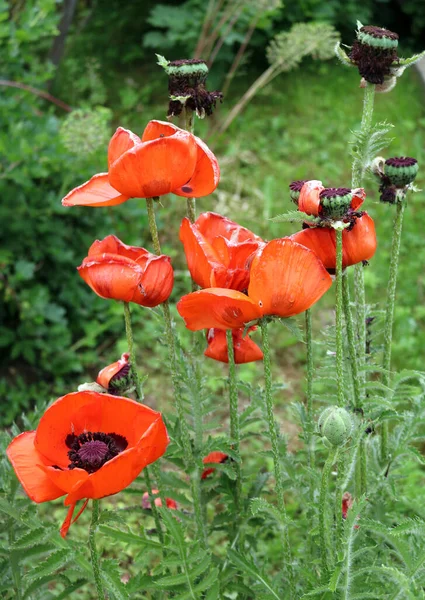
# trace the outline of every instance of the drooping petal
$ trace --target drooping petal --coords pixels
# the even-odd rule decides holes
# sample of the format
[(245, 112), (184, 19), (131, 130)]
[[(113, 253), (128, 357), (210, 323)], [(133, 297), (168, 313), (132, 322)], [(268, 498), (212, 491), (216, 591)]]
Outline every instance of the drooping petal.
[(134, 133), (119, 126), (111, 139), (108, 148), (108, 168), (123, 154), (128, 150), (135, 147), (136, 145), (141, 143), (141, 139)]
[(352, 197), (351, 207), (353, 210), (357, 210), (363, 203), (366, 197), (366, 193), (364, 189), (362, 188), (357, 188), (352, 190), (353, 198)]
[(262, 239), (246, 228), (231, 220), (219, 214), (212, 212), (205, 212), (200, 215), (194, 224), (210, 244), (216, 237), (221, 236), (230, 241), (237, 243), (243, 242), (248, 240), (252, 241), (262, 242)]
[(324, 188), (321, 181), (317, 180), (312, 180), (305, 182), (301, 189), (300, 195), (298, 201), (298, 207), (300, 211), (305, 213), (309, 215), (317, 216), (319, 215), (320, 201), (320, 193)]
[(265, 315), (275, 315), (286, 318), (301, 313), (310, 307), (328, 290), (332, 283), (332, 279), (321, 262), (313, 252), (288, 238), (273, 240), (264, 246), (255, 257), (252, 263), (250, 275), (250, 284), (248, 290), (249, 297)]
[[(263, 354), (260, 348), (251, 339), (248, 334), (243, 337), (243, 329), (232, 330), (233, 340), (235, 364), (242, 364), (262, 360)], [(224, 363), (228, 363), (228, 352), (226, 334), (223, 330), (215, 329), (209, 329), (207, 333), (207, 338), (208, 346), (204, 353), (205, 356)]]
[(86, 508), (88, 503), (88, 499), (86, 499), (79, 511), (74, 519), (72, 518), (76, 505), (71, 505), (69, 509), (66, 517), (61, 527), (60, 532), (61, 537), (65, 538), (69, 530), (70, 526), (76, 522), (79, 518)]
[(126, 202), (130, 196), (123, 195), (109, 184), (108, 173), (100, 173), (95, 175), (88, 181), (70, 191), (62, 200), (62, 206), (86, 206), (95, 207), (114, 206)]
[(109, 173), (109, 180), (112, 186), (127, 196), (143, 198), (161, 196), (170, 192), (185, 184), (191, 177), (195, 169), (197, 154), (197, 146), (193, 135), (183, 130), (178, 130), (172, 135), (161, 137), (144, 142), (127, 151), (110, 166)]
[(90, 257), (101, 254), (117, 254), (126, 257), (135, 261), (143, 256), (148, 257), (153, 255), (143, 248), (128, 245), (123, 243), (119, 238), (114, 235), (108, 235), (102, 240), (96, 240), (89, 249), (88, 256)]
[[(376, 233), (373, 220), (366, 212), (359, 218), (357, 218), (352, 229), (343, 230), (343, 268), (356, 264), (364, 260), (370, 260), (375, 253), (377, 245)], [(290, 238), (299, 243), (312, 250), (318, 257), (327, 269), (331, 270), (335, 270), (336, 266), (336, 235), (334, 229), (325, 227), (313, 228), (305, 229), (292, 235)]]
[(193, 331), (204, 329), (216, 328), (225, 330), (241, 328), (247, 323), (258, 319), (263, 315), (262, 310), (249, 298), (244, 294), (240, 292), (232, 290), (219, 288), (210, 288), (192, 293), (185, 296), (178, 302), (177, 307), (179, 313), (185, 321), (187, 328)]
[(117, 493), (129, 485), (140, 473), (142, 469), (156, 460), (163, 455), (167, 447), (169, 440), (165, 426), (159, 413), (154, 413), (158, 416), (150, 426), (133, 446), (128, 448), (106, 463), (97, 471), (89, 475), (88, 479), (79, 487), (69, 493), (65, 501), (65, 505), (70, 505), (83, 498), (100, 498)]
[[(37, 428), (35, 443), (36, 449), (52, 464), (66, 468), (70, 462), (68, 456), (69, 448), (66, 444), (66, 439), (69, 434), (79, 435), (87, 431), (109, 433), (114, 433), (124, 436), (128, 442), (128, 447), (134, 446), (154, 422), (160, 417), (159, 413), (139, 403), (129, 399), (113, 395), (86, 391), (67, 394), (54, 402), (43, 415)], [(57, 470), (58, 481), (64, 471)], [(83, 471), (82, 469), (74, 469), (69, 473)]]
[(131, 301), (146, 307), (154, 307), (166, 301), (169, 297), (172, 291), (174, 282), (174, 273), (169, 256), (163, 255), (156, 256), (151, 254), (148, 258), (142, 257), (137, 261), (143, 269), (143, 273), (136, 288)]
[(138, 298), (137, 291), (138, 285), (140, 284), (144, 274), (143, 268), (134, 261), (123, 256), (112, 254), (102, 254), (85, 258), (82, 264), (77, 269), (81, 277), (92, 289), (96, 294), (103, 298), (127, 302), (134, 302), (134, 298)]
[(54, 484), (39, 466), (46, 464), (46, 458), (40, 454), (35, 447), (34, 443), (36, 431), (29, 431), (21, 434), (14, 438), (6, 450), (7, 455), (22, 486), (30, 499), (37, 503), (53, 500), (64, 495), (64, 491)]
[(203, 197), (212, 193), (218, 185), (220, 178), (220, 171), (217, 159), (213, 153), (203, 141), (195, 136), (197, 147), (197, 160), (194, 172), (190, 180), (180, 187), (173, 191), (174, 194), (185, 197)]
[(218, 274), (223, 273), (224, 276), (227, 270), (218, 258), (214, 250), (202, 234), (197, 228), (196, 224), (192, 224), (188, 218), (183, 218), (180, 230), (180, 239), (183, 244), (188, 268), (192, 278), (200, 287), (207, 288), (213, 285), (212, 278), (213, 270)]

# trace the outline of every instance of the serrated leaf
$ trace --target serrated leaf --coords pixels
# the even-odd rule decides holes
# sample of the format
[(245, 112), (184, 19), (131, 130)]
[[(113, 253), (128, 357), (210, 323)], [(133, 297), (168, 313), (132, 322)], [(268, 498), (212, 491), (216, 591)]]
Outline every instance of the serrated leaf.
[(145, 546), (150, 548), (159, 549), (163, 548), (162, 544), (156, 541), (149, 539), (130, 532), (124, 532), (110, 527), (106, 525), (99, 525), (99, 531), (104, 534), (109, 536), (116, 540), (123, 542), (131, 543)]
[(13, 518), (14, 520), (19, 521), (21, 520), (20, 517), (19, 511), (11, 504), (5, 500), (4, 499), (0, 499), (0, 512), (2, 512)]
[(33, 570), (29, 572), (28, 577), (32, 579), (36, 577), (39, 578), (52, 573), (65, 566), (73, 557), (72, 553), (67, 549), (63, 549), (52, 552), (49, 557), (40, 564), (36, 566)]
[(294, 318), (282, 318), (278, 321), (285, 327), (289, 330), (291, 334), (295, 337), (297, 341), (304, 342), (304, 336), (303, 332), (298, 323)]
[(282, 525), (284, 526), (285, 524), (283, 517), (277, 508), (262, 498), (255, 498), (251, 500), (250, 505), (251, 511), (253, 515), (257, 515), (260, 512), (262, 512), (270, 515)]
[(106, 587), (114, 596), (116, 600), (129, 600), (130, 597), (125, 585), (121, 580), (119, 571), (117, 567), (115, 559), (107, 559), (100, 562), (100, 567), (101, 577), (104, 582)]
[(22, 536), (17, 540), (15, 542), (11, 548), (11, 551), (24, 548), (29, 546), (33, 547), (36, 543), (44, 540), (51, 532), (53, 528), (47, 527), (40, 527), (27, 533)]
[(72, 583), (63, 590), (59, 595), (55, 596), (55, 600), (63, 600), (66, 598), (71, 597), (71, 594), (81, 587), (87, 583), (87, 580), (83, 579), (80, 579)]
[(101, 512), (98, 523), (100, 525), (110, 523), (117, 523), (122, 525), (126, 528), (128, 528), (126, 522), (122, 516), (116, 511), (110, 510), (105, 510)]
[(233, 550), (229, 548), (228, 552), (228, 556), (229, 560), (243, 572), (247, 575), (251, 577), (263, 586), (272, 596), (278, 600), (281, 600), (281, 595), (273, 589), (273, 588), (267, 577), (260, 572), (256, 566), (252, 561)]
[(267, 219), (272, 222), (279, 223), (281, 222), (298, 223), (308, 222), (315, 223), (316, 218), (301, 211), (296, 210), (294, 211), (289, 211), (280, 215)]

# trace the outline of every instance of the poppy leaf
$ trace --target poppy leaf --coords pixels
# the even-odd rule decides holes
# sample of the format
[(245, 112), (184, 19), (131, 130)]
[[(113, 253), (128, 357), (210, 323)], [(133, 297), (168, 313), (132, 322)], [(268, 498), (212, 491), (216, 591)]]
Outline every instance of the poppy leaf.
[(59, 569), (64, 567), (68, 563), (73, 560), (73, 554), (68, 548), (64, 549), (57, 550), (51, 553), (48, 558), (36, 566), (33, 570), (28, 573), (28, 577), (32, 579), (35, 578), (39, 578), (51, 574)]
[(7, 502), (6, 500), (0, 499), (0, 512), (2, 512), (13, 518), (13, 519), (17, 521), (21, 521), (21, 518), (19, 513), (14, 506)]
[(293, 318), (283, 318), (279, 319), (280, 323), (291, 333), (296, 340), (300, 342), (304, 342), (304, 335), (297, 321)]
[(163, 547), (160, 543), (150, 539), (141, 537), (140, 535), (137, 535), (130, 532), (124, 532), (110, 527), (105, 525), (99, 525), (99, 531), (104, 534), (118, 541), (135, 544), (139, 546), (142, 545), (155, 549), (160, 549)]
[(48, 527), (42, 526), (37, 528), (30, 531), (19, 538), (13, 545), (11, 549), (12, 551), (28, 547), (31, 547), (35, 544), (42, 541), (51, 534), (53, 527)]
[(278, 509), (262, 498), (252, 498), (250, 505), (251, 511), (254, 516), (260, 513), (264, 513), (268, 514), (274, 518), (280, 525), (284, 526), (285, 523), (281, 514)]
[(101, 576), (107, 588), (113, 595), (116, 600), (129, 600), (130, 596), (126, 587), (121, 580), (121, 576), (116, 563), (115, 559), (106, 559), (101, 562)]
[(316, 217), (297, 210), (298, 211), (290, 211), (269, 219), (269, 221), (279, 223), (279, 222), (302, 223), (306, 221), (313, 223), (316, 221)]
[(228, 555), (229, 560), (243, 572), (255, 580), (268, 590), (269, 593), (275, 598), (279, 600), (282, 598), (281, 594), (273, 589), (267, 577), (260, 572), (257, 567), (252, 561), (233, 550), (229, 548)]

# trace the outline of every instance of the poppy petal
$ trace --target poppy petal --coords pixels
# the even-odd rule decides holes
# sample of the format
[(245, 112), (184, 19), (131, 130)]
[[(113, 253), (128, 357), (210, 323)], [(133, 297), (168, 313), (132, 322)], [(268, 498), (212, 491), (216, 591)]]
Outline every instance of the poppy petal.
[(366, 193), (364, 189), (362, 188), (357, 188), (353, 190), (352, 189), (353, 198), (351, 203), (351, 207), (353, 210), (357, 210), (363, 203), (366, 197)]
[(135, 445), (146, 430), (159, 418), (160, 414), (146, 406), (129, 399), (113, 395), (86, 391), (67, 394), (57, 400), (46, 410), (39, 423), (36, 434), (35, 445), (38, 451), (49, 460), (51, 464), (57, 465), (66, 469), (69, 463), (68, 453), (69, 449), (65, 440), (69, 434), (79, 435), (86, 431), (109, 433), (115, 433), (123, 436), (127, 439), (129, 447)]
[(95, 175), (88, 181), (70, 191), (62, 200), (62, 206), (88, 206), (93, 207), (114, 206), (126, 202), (130, 197), (122, 194), (110, 185), (107, 173), (100, 173)]
[(140, 283), (144, 273), (142, 267), (134, 261), (123, 256), (112, 254), (103, 254), (85, 258), (82, 264), (77, 269), (81, 277), (91, 288), (96, 294), (103, 298), (127, 302), (132, 302), (134, 297), (137, 296), (137, 287)]
[(248, 240), (252, 240), (262, 242), (262, 239), (246, 228), (231, 220), (217, 213), (211, 212), (205, 212), (199, 216), (195, 223), (196, 227), (210, 244), (216, 237), (221, 236), (230, 241), (236, 243), (240, 243)]
[(100, 498), (114, 494), (125, 488), (138, 476), (142, 469), (156, 460), (163, 455), (167, 447), (169, 440), (166, 428), (159, 413), (155, 413), (157, 418), (134, 445), (103, 465), (99, 470), (89, 475), (88, 479), (79, 487), (71, 492), (65, 500), (65, 505), (73, 504), (83, 498)]
[(161, 137), (168, 137), (173, 135), (179, 131), (183, 131), (182, 129), (169, 122), (167, 122), (156, 120), (151, 120), (147, 125), (142, 135), (141, 141), (144, 142), (152, 141)]
[[(243, 337), (243, 329), (232, 330), (233, 338), (235, 364), (243, 364), (263, 359), (263, 354), (260, 348), (251, 339), (248, 334)], [(217, 329), (209, 329), (207, 335), (208, 346), (204, 353), (205, 356), (224, 363), (228, 363), (228, 351), (226, 335), (224, 331)]]
[(76, 506), (76, 504), (71, 505), (69, 509), (66, 517), (61, 527), (60, 532), (61, 537), (65, 538), (71, 525), (75, 523), (79, 518), (86, 508), (88, 503), (88, 499), (86, 499), (81, 508), (74, 519), (72, 519), (73, 514)]
[(134, 197), (145, 198), (161, 196), (174, 190), (185, 184), (191, 177), (195, 169), (197, 154), (197, 146), (193, 135), (183, 130), (178, 130), (172, 135), (161, 137), (142, 143), (127, 151), (110, 166), (109, 173), (109, 180), (112, 186), (128, 197)]
[(204, 329), (216, 328), (225, 330), (228, 329), (235, 329), (243, 327), (247, 323), (259, 319), (263, 314), (260, 308), (249, 298), (244, 294), (238, 291), (219, 288), (210, 288), (186, 295), (177, 303), (177, 309), (179, 313), (185, 321), (187, 328), (193, 331)]
[(6, 453), (21, 484), (30, 499), (37, 503), (53, 500), (64, 495), (64, 491), (54, 484), (38, 465), (44, 465), (45, 459), (36, 449), (34, 443), (36, 431), (29, 431), (21, 434), (14, 438), (7, 448)]
[(332, 283), (332, 279), (321, 262), (313, 252), (288, 238), (283, 238), (270, 241), (255, 257), (251, 267), (248, 294), (252, 301), (267, 315), (275, 315), (286, 318), (301, 313), (310, 307), (328, 290)]
[(147, 307), (154, 307), (166, 301), (169, 297), (172, 291), (174, 283), (174, 273), (169, 256), (164, 255), (156, 256), (151, 254), (148, 259), (141, 257), (138, 262), (143, 268), (143, 273), (140, 279), (132, 297), (132, 301), (140, 305)]
[(119, 360), (105, 367), (99, 372), (97, 377), (96, 382), (97, 383), (108, 390), (111, 379), (116, 375), (124, 368), (128, 366), (130, 357), (129, 353), (123, 353)]
[(213, 241), (213, 249), (219, 257), (221, 262), (225, 265), (225, 269), (215, 273), (215, 278), (213, 283), (214, 287), (223, 287), (243, 291), (248, 288), (250, 275), (250, 265), (255, 254), (258, 250), (261, 244), (256, 241), (234, 242), (226, 240), (223, 236), (218, 236)]
[(135, 261), (143, 256), (145, 257), (154, 256), (144, 248), (131, 246), (123, 243), (119, 238), (114, 235), (108, 235), (102, 240), (96, 240), (89, 249), (88, 254), (89, 257), (101, 254), (117, 254), (131, 259)]
[(180, 239), (183, 244), (185, 254), (189, 271), (193, 280), (203, 288), (208, 288), (213, 284), (212, 277), (213, 271), (224, 276), (227, 270), (219, 260), (216, 253), (209, 243), (198, 229), (196, 224), (192, 224), (188, 218), (183, 218), (180, 230)]
[[(377, 246), (377, 242), (374, 221), (366, 212), (359, 218), (357, 218), (352, 229), (347, 229), (343, 231), (343, 268), (356, 264), (364, 260), (370, 260), (375, 253)], [(334, 270), (336, 267), (336, 236), (335, 231), (331, 228), (321, 227), (305, 229), (290, 236), (294, 241), (312, 250), (322, 262), (327, 269)]]
[(319, 216), (320, 200), (320, 193), (324, 188), (321, 181), (317, 180), (311, 180), (306, 182), (305, 182), (301, 189), (300, 195), (298, 201), (298, 207), (299, 211), (303, 212), (309, 215)]
[(220, 171), (217, 159), (213, 153), (203, 141), (195, 136), (197, 147), (197, 159), (195, 169), (193, 174), (189, 181), (177, 189), (172, 191), (175, 195), (186, 197), (203, 197), (212, 193), (218, 185), (220, 178)]
[(109, 143), (108, 150), (108, 168), (123, 154), (128, 150), (132, 148), (141, 143), (141, 139), (137, 135), (132, 132), (121, 127), (118, 127), (116, 131), (112, 137)]

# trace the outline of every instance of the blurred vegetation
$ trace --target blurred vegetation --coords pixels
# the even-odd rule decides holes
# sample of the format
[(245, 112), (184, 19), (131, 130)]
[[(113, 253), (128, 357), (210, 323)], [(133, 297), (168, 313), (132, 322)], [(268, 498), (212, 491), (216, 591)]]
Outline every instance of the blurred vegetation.
[[(96, 297), (75, 272), (92, 241), (113, 232), (127, 243), (150, 247), (144, 203), (133, 199), (121, 207), (106, 209), (63, 208), (59, 202), (66, 192), (106, 167), (106, 142), (118, 123), (139, 133), (150, 118), (165, 119), (167, 100), (166, 78), (155, 63), (155, 51), (172, 59), (191, 55), (198, 42), (207, 3), (196, 0), (163, 4), (145, 1), (100, 3), (79, 1), (66, 41), (65, 54), (55, 71), (48, 59), (64, 5), (53, 0), (31, 0), (10, 3), (0, 0), (0, 48), (3, 59), (2, 79), (48, 91), (74, 109), (72, 113), (28, 91), (2, 85), (0, 99), (0, 217), (2, 222), (0, 260), (0, 396), (2, 400), (0, 423), (8, 425), (22, 412), (75, 389), (79, 383), (93, 379), (101, 367), (115, 359), (125, 348), (121, 306)], [(319, 178), (330, 185), (349, 185), (350, 161), (347, 150), (347, 131), (358, 126), (362, 97), (355, 69), (346, 70), (334, 59), (327, 63), (303, 62), (303, 70), (284, 74), (262, 89), (222, 137), (212, 131), (267, 65), (266, 50), (273, 37), (301, 21), (323, 21), (336, 27), (347, 44), (353, 38), (356, 19), (396, 29), (401, 35), (401, 55), (420, 49), (425, 25), (420, 2), (353, 2), (307, 0), (283, 7), (278, 5), (258, 21), (225, 102), (210, 123), (197, 121), (196, 128), (218, 154), (223, 176), (218, 191), (198, 203), (199, 209), (222, 212), (268, 238), (293, 232), (293, 227), (269, 223), (266, 219), (289, 209), (288, 183), (297, 178)], [(407, 212), (403, 242), (394, 349), (394, 366), (422, 367), (425, 324), (422, 225), (417, 216), (423, 197), (416, 193)], [(407, 71), (392, 93), (377, 97), (376, 119), (395, 122), (394, 139), (386, 155), (408, 154), (425, 164), (425, 152), (422, 141), (425, 130), (424, 92), (416, 73)], [(150, 375), (146, 393), (154, 391), (166, 403), (169, 392), (162, 378), (165, 353), (157, 346), (157, 320), (144, 309), (133, 308), (140, 363)], [(368, 183), (368, 209), (377, 220), (379, 252), (365, 274), (371, 302), (381, 302), (386, 284), (393, 208), (377, 204), (378, 195), (374, 181)], [(175, 300), (188, 289), (184, 259), (177, 240), (179, 223), (186, 209), (178, 197), (165, 198), (159, 215), (165, 252), (172, 256), (176, 272)], [(211, 72), (211, 89), (219, 86), (231, 66), (258, 4), (245, 0), (230, 32), (220, 31), (221, 46)], [(304, 349), (285, 329), (273, 342), (283, 376), (303, 368)], [(317, 329), (330, 320), (330, 296), (315, 311)], [(204, 361), (213, 387), (223, 385), (216, 377), (223, 371), (220, 364)], [(256, 365), (247, 365), (241, 373), (248, 382), (256, 377)], [(296, 385), (286, 397), (303, 393)], [(417, 185), (424, 188), (424, 175), (420, 173)]]

